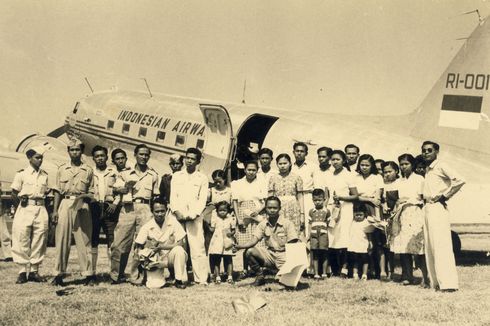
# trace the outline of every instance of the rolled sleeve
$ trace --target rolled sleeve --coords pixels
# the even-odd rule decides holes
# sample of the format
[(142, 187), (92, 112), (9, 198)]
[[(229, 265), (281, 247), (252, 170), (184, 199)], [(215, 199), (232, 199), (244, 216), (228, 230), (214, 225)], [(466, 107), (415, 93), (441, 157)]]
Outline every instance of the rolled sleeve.
[(144, 245), (145, 244), (148, 237), (148, 229), (145, 224), (143, 226), (140, 230), (135, 240), (135, 243), (142, 245)]
[(266, 224), (265, 225), (265, 221), (264, 221), (260, 223), (259, 223), (256, 228), (253, 234), (253, 236), (257, 238), (259, 241), (264, 237)]
[(14, 177), (14, 179), (11, 185), (11, 189), (12, 189), (18, 192), (22, 189), (22, 185), (23, 181), (22, 175), (19, 171)]
[(291, 223), (287, 223), (286, 231), (287, 235), (287, 242), (289, 242), (293, 240), (297, 240), (298, 238), (298, 234), (297, 234), (295, 226)]

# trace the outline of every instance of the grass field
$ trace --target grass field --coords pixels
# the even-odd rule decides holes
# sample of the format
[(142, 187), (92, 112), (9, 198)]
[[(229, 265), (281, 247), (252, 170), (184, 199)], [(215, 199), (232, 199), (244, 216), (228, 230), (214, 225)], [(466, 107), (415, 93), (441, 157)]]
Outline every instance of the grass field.
[[(51, 287), (49, 283), (16, 285), (17, 267), (12, 263), (0, 262), (0, 325), (34, 324), (39, 325), (119, 324), (146, 325), (150, 324), (173, 325), (321, 325), (330, 324), (341, 325), (374, 324), (378, 325), (411, 324), (431, 324), (440, 323), (458, 325), (467, 324), (490, 325), (490, 260), (485, 252), (464, 251), (459, 261), (460, 292), (452, 293), (443, 293), (423, 289), (417, 286), (404, 287), (398, 283), (382, 283), (374, 280), (365, 282), (332, 278), (325, 281), (301, 280), (301, 289), (296, 291), (284, 291), (280, 285), (274, 283), (257, 289), (248, 285), (254, 280), (249, 279), (231, 286), (227, 284), (204, 286), (191, 286), (184, 290), (169, 288), (152, 290), (127, 284), (113, 286), (109, 284), (107, 275), (108, 267), (104, 246), (100, 250), (100, 284), (93, 287), (71, 284), (69, 294), (60, 297), (55, 293), (59, 288)], [(258, 290), (269, 303), (254, 315), (236, 315), (230, 301)], [(49, 248), (46, 259), (41, 270), (41, 274), (50, 276), (54, 261), (54, 248)], [(74, 246), (69, 269), (74, 274), (66, 280), (81, 279), (77, 271), (76, 251)], [(463, 238), (463, 251), (470, 243)], [(270, 286), (271, 291), (263, 291)]]

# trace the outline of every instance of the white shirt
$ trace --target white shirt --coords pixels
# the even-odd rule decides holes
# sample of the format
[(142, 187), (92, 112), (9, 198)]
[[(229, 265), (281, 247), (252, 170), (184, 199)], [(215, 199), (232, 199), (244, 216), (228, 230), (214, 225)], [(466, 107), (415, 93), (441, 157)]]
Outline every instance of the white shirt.
[(208, 178), (202, 173), (197, 170), (191, 174), (188, 173), (186, 169), (174, 173), (171, 182), (170, 206), (173, 212), (178, 211), (184, 215), (182, 216), (189, 216), (192, 218), (198, 217), (203, 211), (206, 205), (206, 202), (208, 190)]
[(423, 189), (423, 193), (424, 199), (429, 200), (438, 195), (443, 195), (447, 197), (452, 188), (460, 185), (465, 183), (464, 179), (458, 174), (443, 162), (439, 160), (434, 160), (427, 169)]
[(328, 188), (328, 179), (331, 175), (332, 173), (332, 169), (331, 167), (324, 171), (322, 171), (318, 166), (313, 172), (313, 186), (315, 189), (318, 188), (324, 190), (327, 186)]
[(314, 168), (312, 165), (308, 165), (306, 161), (300, 166), (296, 165), (296, 163), (292, 164), (291, 172), (301, 177), (303, 182), (303, 191), (311, 191), (313, 188), (313, 174)]
[(28, 167), (19, 171), (15, 174), (14, 179), (11, 185), (11, 188), (19, 192), (18, 196), (27, 196), (32, 199), (44, 199), (48, 190), (48, 174), (44, 170), (40, 169), (36, 172), (33, 167), (29, 165)]
[(269, 181), (272, 175), (277, 174), (278, 172), (278, 171), (272, 168), (267, 172), (268, 173), (263, 172), (261, 168), (259, 168), (257, 173), (257, 177), (256, 177), (263, 185), (266, 192), (267, 194), (268, 189)]
[(328, 175), (326, 180), (327, 182), (327, 187), (331, 196), (333, 196), (333, 192), (335, 192), (337, 196), (349, 196), (350, 194), (349, 188), (354, 188), (355, 184), (354, 175), (349, 171), (345, 168), (338, 174), (332, 173)]
[(94, 168), (94, 175), (97, 179), (97, 181), (93, 180), (96, 185), (98, 190), (98, 198), (95, 199), (103, 201), (105, 200), (106, 192), (106, 184), (105, 175), (107, 171), (107, 169), (103, 171), (102, 171), (96, 168), (95, 170)]
[(400, 199), (404, 199), (411, 203), (416, 204), (420, 203), (420, 201), (422, 194), (424, 179), (423, 177), (414, 173), (410, 173), (412, 174), (407, 178), (401, 177), (403, 178), (398, 179), (397, 186)]
[(232, 193), (232, 197), (234, 200), (238, 200), (238, 202), (246, 201), (250, 201), (250, 200), (254, 201), (257, 206), (261, 206), (259, 201), (267, 197), (267, 193), (266, 189), (261, 181), (256, 178), (251, 182), (247, 181), (246, 177), (244, 177), (231, 183)]
[(372, 174), (365, 179), (361, 174), (357, 173), (354, 177), (354, 182), (358, 192), (359, 196), (368, 197), (374, 197), (380, 189), (384, 188), (383, 180), (381, 176)]

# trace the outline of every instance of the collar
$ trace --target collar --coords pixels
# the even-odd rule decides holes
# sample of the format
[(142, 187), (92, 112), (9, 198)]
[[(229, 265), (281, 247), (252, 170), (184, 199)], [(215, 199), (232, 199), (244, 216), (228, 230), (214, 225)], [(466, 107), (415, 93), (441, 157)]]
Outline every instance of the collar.
[(24, 170), (29, 174), (40, 174), (44, 171), (41, 168), (37, 171), (30, 165)]
[(436, 167), (439, 162), (439, 159), (436, 158), (428, 167), (428, 168), (433, 169)]
[(269, 227), (273, 228), (278, 225), (283, 226), (284, 226), (284, 222), (285, 222), (284, 218), (281, 214), (276, 222), (276, 225), (272, 225), (269, 221), (268, 218), (266, 223)]
[(297, 162), (294, 162), (294, 164), (297, 168), (301, 168), (308, 165), (306, 161), (306, 160), (300, 165), (298, 165)]

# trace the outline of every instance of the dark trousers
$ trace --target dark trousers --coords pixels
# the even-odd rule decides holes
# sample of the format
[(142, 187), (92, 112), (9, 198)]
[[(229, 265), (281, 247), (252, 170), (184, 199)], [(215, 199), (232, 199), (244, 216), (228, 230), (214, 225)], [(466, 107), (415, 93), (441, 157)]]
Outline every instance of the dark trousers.
[(91, 203), (92, 221), (93, 228), (92, 231), (92, 238), (91, 240), (92, 248), (97, 248), (100, 242), (100, 232), (101, 227), (106, 237), (107, 243), (109, 249), (114, 239), (114, 231), (117, 224), (118, 217), (119, 213), (119, 208), (117, 208), (115, 212), (111, 214), (107, 213), (107, 203), (93, 202), (95, 203)]
[(347, 248), (342, 248), (338, 249), (330, 248), (328, 253), (328, 257), (333, 275), (338, 276), (339, 276), (342, 268), (347, 262)]
[(216, 268), (219, 270), (221, 262), (222, 258), (223, 260), (224, 269), (225, 273), (228, 269), (228, 266), (233, 263), (232, 262), (232, 257), (233, 256), (229, 255), (210, 254), (209, 257), (211, 272), (212, 273), (214, 273)]

